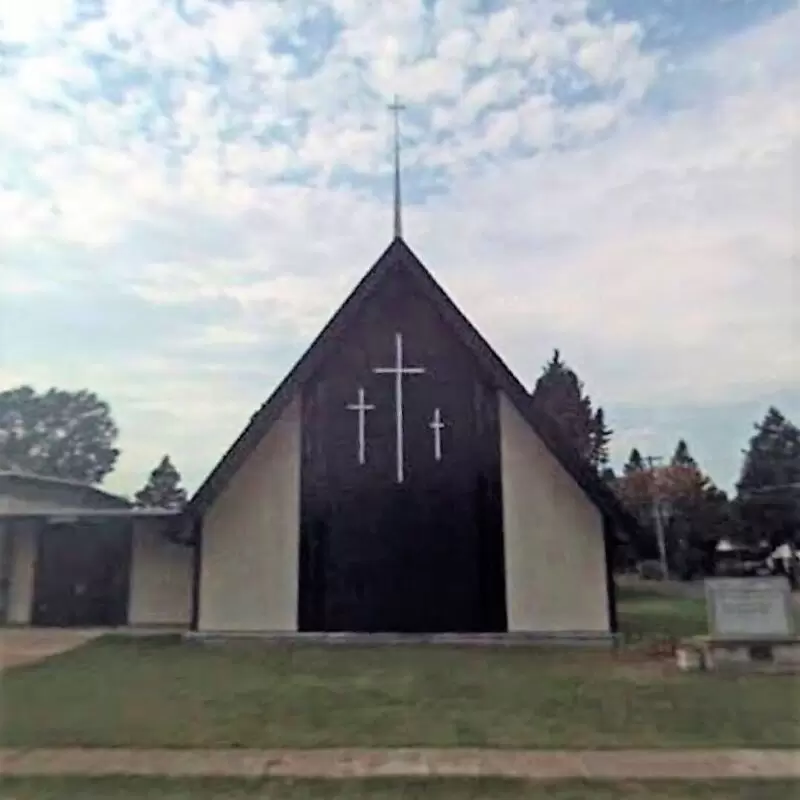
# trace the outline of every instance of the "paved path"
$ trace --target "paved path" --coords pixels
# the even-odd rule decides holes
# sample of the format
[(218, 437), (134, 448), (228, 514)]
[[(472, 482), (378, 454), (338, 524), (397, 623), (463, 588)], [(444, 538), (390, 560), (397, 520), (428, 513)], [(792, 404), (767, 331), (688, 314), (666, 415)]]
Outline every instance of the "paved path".
[(0, 628), (0, 673), (3, 669), (39, 661), (79, 646), (92, 639), (101, 635), (106, 631), (96, 630), (29, 628)]
[(494, 776), (528, 779), (566, 779), (571, 778), (621, 780), (677, 779), (700, 780), (739, 778), (800, 778), (800, 750), (568, 751), (529, 751), (454, 749), (443, 750), (427, 749), (234, 750), (150, 750), (94, 749), (14, 750), (0, 750), (0, 773), (7, 775), (113, 775), (257, 777), (267, 776), (319, 778), (437, 776)]

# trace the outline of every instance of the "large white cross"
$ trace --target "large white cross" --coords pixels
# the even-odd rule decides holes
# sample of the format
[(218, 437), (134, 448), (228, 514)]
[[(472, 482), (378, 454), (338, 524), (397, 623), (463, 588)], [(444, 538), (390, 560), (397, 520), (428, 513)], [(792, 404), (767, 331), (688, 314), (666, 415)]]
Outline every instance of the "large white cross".
[(349, 404), (346, 406), (348, 410), (352, 410), (358, 412), (358, 461), (362, 466), (365, 462), (365, 444), (366, 412), (375, 409), (375, 405), (365, 403), (365, 389), (360, 387), (357, 394), (358, 398), (358, 402), (354, 404)]
[(403, 428), (403, 375), (423, 374), (426, 370), (422, 367), (407, 367), (403, 365), (403, 343), (402, 334), (398, 332), (395, 335), (395, 365), (391, 367), (385, 367), (373, 368), (373, 372), (377, 374), (393, 374), (395, 378), (396, 431), (397, 482), (402, 483), (404, 479)]
[(434, 411), (433, 418), (429, 425), (433, 432), (434, 442), (434, 456), (436, 461), (441, 460), (442, 454), (442, 447), (441, 432), (445, 425), (441, 418), (441, 413), (440, 408), (436, 407)]

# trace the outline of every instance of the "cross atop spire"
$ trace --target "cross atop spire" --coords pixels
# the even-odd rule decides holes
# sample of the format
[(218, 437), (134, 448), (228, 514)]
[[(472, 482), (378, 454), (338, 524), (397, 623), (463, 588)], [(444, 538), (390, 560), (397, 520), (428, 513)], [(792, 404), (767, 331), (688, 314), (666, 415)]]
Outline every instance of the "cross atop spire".
[(393, 101), (387, 108), (394, 114), (394, 238), (398, 239), (402, 238), (402, 213), (400, 170), (400, 138), (399, 115), (406, 107), (398, 102), (396, 94)]

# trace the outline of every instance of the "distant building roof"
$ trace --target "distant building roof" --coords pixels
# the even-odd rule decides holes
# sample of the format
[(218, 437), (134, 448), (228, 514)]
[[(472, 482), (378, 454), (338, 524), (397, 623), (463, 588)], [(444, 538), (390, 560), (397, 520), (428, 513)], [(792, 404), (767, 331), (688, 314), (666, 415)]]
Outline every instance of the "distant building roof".
[(17, 510), (6, 510), (0, 509), (0, 520), (7, 519), (45, 519), (50, 522), (68, 522), (80, 520), (120, 519), (171, 519), (180, 517), (181, 511), (158, 508), (138, 508), (134, 507), (117, 509), (67, 508), (56, 508), (45, 509)]
[(14, 485), (22, 485), (47, 490), (48, 488), (80, 491), (86, 496), (95, 498), (105, 506), (111, 505), (121, 508), (132, 508), (133, 504), (126, 498), (106, 491), (83, 482), (36, 474), (19, 470), (0, 470), (0, 492), (5, 486)]

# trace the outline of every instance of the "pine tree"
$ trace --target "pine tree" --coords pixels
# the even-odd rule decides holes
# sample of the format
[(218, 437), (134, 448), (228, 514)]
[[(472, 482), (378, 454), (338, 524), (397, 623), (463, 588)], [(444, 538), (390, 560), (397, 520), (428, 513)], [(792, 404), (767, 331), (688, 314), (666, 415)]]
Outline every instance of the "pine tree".
[(609, 466), (604, 466), (601, 471), (601, 477), (605, 483), (606, 483), (611, 487), (613, 487), (618, 479), (616, 474), (613, 468)]
[(755, 542), (765, 539), (775, 544), (791, 541), (797, 541), (800, 524), (800, 430), (793, 424), (775, 407), (770, 407), (760, 424), (755, 425), (756, 432), (750, 440), (737, 486), (736, 507), (747, 537)]
[(665, 476), (664, 487), (665, 491), (674, 502), (691, 498), (698, 499), (711, 483), (709, 478), (703, 473), (698, 464), (691, 454), (685, 440), (681, 439), (678, 443), (671, 459), (669, 466), (664, 470)]
[(593, 420), (592, 441), (593, 452), (590, 461), (602, 470), (608, 463), (609, 459), (609, 445), (613, 431), (606, 426), (604, 411), (601, 407), (596, 410)]
[(681, 438), (677, 445), (671, 460), (671, 465), (675, 467), (682, 467), (694, 469), (698, 469), (698, 465), (694, 458), (690, 454), (688, 446), (685, 440)]
[(139, 507), (149, 507), (179, 510), (183, 508), (187, 501), (187, 492), (180, 486), (181, 478), (180, 474), (171, 461), (168, 455), (165, 455), (156, 468), (152, 471), (146, 484), (135, 496), (135, 505)]
[(584, 393), (584, 386), (575, 373), (561, 358), (560, 351), (556, 349), (536, 383), (532, 395), (534, 406), (553, 420), (564, 436), (581, 456), (598, 469), (605, 465), (608, 459), (608, 444), (613, 431), (606, 427), (603, 408), (593, 409), (590, 397)]
[(639, 472), (645, 470), (645, 465), (644, 460), (640, 452), (637, 448), (633, 448), (630, 453), (627, 461), (623, 468), (623, 474), (628, 475), (634, 472)]
[(701, 560), (705, 540), (716, 534), (716, 526), (712, 526), (712, 508), (717, 502), (718, 492), (691, 454), (687, 442), (682, 438), (677, 444), (669, 465), (664, 470), (664, 479), (661, 487), (663, 496), (670, 509), (665, 532), (672, 561), (677, 567), (679, 572), (692, 572), (692, 565)]
[(623, 468), (622, 474), (615, 483), (614, 489), (622, 502), (639, 523), (641, 537), (634, 545), (640, 558), (653, 559), (659, 557), (653, 518), (653, 511), (655, 474), (647, 466), (638, 448), (633, 448)]

